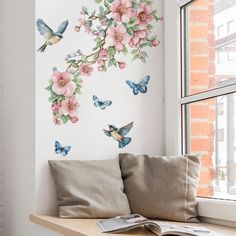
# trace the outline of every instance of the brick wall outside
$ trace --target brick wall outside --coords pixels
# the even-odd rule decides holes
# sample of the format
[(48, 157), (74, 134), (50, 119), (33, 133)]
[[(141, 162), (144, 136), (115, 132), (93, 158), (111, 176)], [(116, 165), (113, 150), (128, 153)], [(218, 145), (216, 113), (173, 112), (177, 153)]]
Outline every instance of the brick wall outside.
[[(189, 24), (190, 24), (189, 32), (190, 36), (190, 61), (189, 65), (190, 69), (190, 93), (196, 93), (201, 92), (209, 88), (214, 87), (215, 77), (215, 68), (214, 64), (215, 54), (214, 24), (213, 20), (214, 0), (198, 0), (190, 6)], [(200, 183), (198, 191), (198, 196), (213, 196), (213, 181), (216, 175), (215, 171), (213, 168), (213, 159), (215, 131), (214, 125), (215, 119), (215, 107), (216, 99), (211, 99), (209, 100), (201, 101), (190, 105), (190, 140), (191, 146), (190, 148), (192, 152), (201, 152), (202, 154)]]
[(3, 184), (3, 155), (3, 139), (2, 135), (3, 131), (3, 82), (2, 84), (3, 79), (2, 78), (3, 62), (2, 57), (3, 59), (3, 48), (2, 43), (3, 45), (2, 38), (3, 33), (2, 26), (3, 21), (2, 18), (2, 13), (3, 5), (2, 0), (0, 0), (0, 235), (3, 235), (3, 229), (4, 223), (3, 225), (4, 219), (4, 206), (3, 201), (4, 203)]

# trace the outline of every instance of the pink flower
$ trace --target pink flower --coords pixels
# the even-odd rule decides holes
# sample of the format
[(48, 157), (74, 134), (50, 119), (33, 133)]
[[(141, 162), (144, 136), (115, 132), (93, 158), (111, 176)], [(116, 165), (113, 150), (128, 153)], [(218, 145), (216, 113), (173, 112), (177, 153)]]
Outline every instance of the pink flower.
[(76, 96), (71, 96), (71, 97), (66, 99), (61, 102), (61, 113), (66, 116), (69, 115), (70, 117), (74, 117), (79, 114), (78, 113), (79, 104), (77, 100)]
[(61, 125), (61, 121), (62, 120), (58, 119), (58, 117), (54, 117), (54, 119), (53, 120), (56, 125)]
[(127, 31), (124, 25), (119, 25), (116, 27), (111, 27), (107, 30), (108, 36), (106, 38), (106, 42), (107, 42), (109, 46), (115, 46), (115, 47), (118, 51), (122, 51), (124, 48), (125, 44), (127, 44), (130, 40), (131, 37), (130, 36), (127, 32)]
[(153, 20), (153, 16), (151, 14), (152, 10), (151, 10), (150, 6), (143, 2), (144, 3), (141, 3), (139, 7), (140, 7), (139, 11), (137, 16), (138, 22), (139, 25), (145, 27)]
[(53, 102), (51, 108), (53, 113), (56, 114), (60, 115), (61, 103), (59, 102), (55, 102), (54, 104)]
[(118, 62), (118, 65), (120, 69), (125, 69), (126, 67), (126, 63), (124, 62)]
[(105, 60), (107, 60), (109, 57), (108, 50), (106, 49), (102, 49), (100, 53), (99, 54), (100, 59)]
[(97, 63), (99, 66), (103, 66), (105, 64), (104, 60), (99, 59), (97, 62)]
[(130, 48), (131, 47), (135, 47), (137, 45), (141, 44), (144, 38), (146, 38), (147, 34), (147, 30), (146, 30), (142, 29), (144, 30), (139, 30), (134, 32), (134, 35), (131, 39), (129, 43)]
[(74, 123), (78, 122), (79, 118), (76, 116), (72, 117), (71, 118), (71, 122)]
[(52, 80), (53, 84), (52, 87), (52, 91), (56, 93), (58, 95), (63, 95), (67, 97), (68, 97), (72, 96), (75, 91), (76, 87), (76, 83), (73, 81), (72, 81), (74, 77), (72, 73), (68, 72), (63, 72), (63, 73), (56, 71), (55, 71), (52, 76)]
[(115, 21), (120, 22), (128, 22), (131, 18), (136, 16), (136, 12), (134, 8), (132, 8), (132, 4), (131, 0), (115, 0), (112, 4), (110, 8), (110, 9), (112, 13), (112, 17)]
[(82, 64), (79, 68), (79, 70), (80, 74), (86, 76), (90, 76), (94, 69), (93, 70), (93, 66), (92, 68), (89, 64)]
[(160, 43), (160, 41), (156, 39), (155, 38), (152, 42), (152, 46), (155, 47), (159, 45)]

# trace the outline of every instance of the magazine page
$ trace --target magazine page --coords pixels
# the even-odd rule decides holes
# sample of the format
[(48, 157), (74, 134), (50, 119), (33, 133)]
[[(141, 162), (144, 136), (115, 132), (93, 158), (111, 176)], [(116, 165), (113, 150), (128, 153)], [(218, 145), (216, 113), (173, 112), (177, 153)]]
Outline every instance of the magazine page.
[(173, 234), (176, 235), (202, 236), (221, 236), (220, 234), (213, 232), (210, 230), (204, 227), (193, 226), (183, 225), (182, 226), (166, 222), (155, 221), (160, 227), (161, 231), (161, 235)]
[(111, 232), (115, 233), (127, 231), (132, 229), (146, 225), (151, 225), (156, 228), (157, 231), (160, 232), (160, 230), (156, 224), (152, 221), (149, 220), (138, 214), (129, 214), (131, 215), (118, 216), (114, 218), (106, 219), (102, 220), (97, 223), (97, 227), (99, 228), (101, 232)]

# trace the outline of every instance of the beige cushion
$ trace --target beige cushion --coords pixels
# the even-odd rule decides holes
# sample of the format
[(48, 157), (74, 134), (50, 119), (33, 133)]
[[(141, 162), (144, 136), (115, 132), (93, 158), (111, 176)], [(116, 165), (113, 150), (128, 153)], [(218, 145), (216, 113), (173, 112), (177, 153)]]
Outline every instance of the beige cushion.
[(159, 157), (144, 155), (135, 156), (131, 154), (120, 154), (120, 161), (122, 176), (124, 182), (125, 192), (129, 201), (131, 212), (134, 213), (140, 214), (148, 218), (188, 222), (197, 222), (197, 209), (196, 192), (199, 176), (199, 168), (200, 162), (198, 157), (194, 156), (164, 157)]
[(55, 181), (57, 192), (57, 198), (59, 209), (59, 216), (63, 218), (107, 218), (130, 213), (129, 203), (126, 196), (123, 192), (124, 188), (121, 176), (118, 159), (112, 160), (88, 161), (48, 161)]

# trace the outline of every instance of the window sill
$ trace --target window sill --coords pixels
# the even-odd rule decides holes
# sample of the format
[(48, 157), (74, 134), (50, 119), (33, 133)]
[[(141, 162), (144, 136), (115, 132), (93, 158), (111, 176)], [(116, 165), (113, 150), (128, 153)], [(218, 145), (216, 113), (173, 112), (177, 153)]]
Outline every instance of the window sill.
[(227, 200), (223, 200), (204, 198), (198, 198), (198, 213), (202, 220), (202, 221), (212, 223), (226, 225), (235, 227), (236, 219), (236, 213), (235, 215), (236, 209), (236, 201)]

